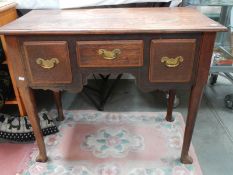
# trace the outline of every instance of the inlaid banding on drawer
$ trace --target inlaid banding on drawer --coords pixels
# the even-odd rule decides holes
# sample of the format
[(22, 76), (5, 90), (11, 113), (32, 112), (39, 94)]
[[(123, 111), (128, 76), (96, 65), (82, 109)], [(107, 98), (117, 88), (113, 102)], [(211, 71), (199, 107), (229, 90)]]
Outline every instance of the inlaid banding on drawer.
[(194, 70), (195, 61), (196, 39), (160, 39), (151, 41), (150, 56), (149, 81), (153, 82), (160, 83), (170, 82), (183, 83), (187, 83), (191, 81), (193, 76)]
[(23, 42), (23, 48), (25, 57), (26, 67), (28, 71), (29, 76), (31, 84), (64, 84), (71, 83), (72, 81), (72, 76), (70, 62), (68, 44), (66, 41), (25, 41), (27, 42)]
[(77, 56), (78, 62), (80, 67), (139, 67), (143, 65), (143, 41), (139, 40), (115, 40), (113, 41), (77, 41), (77, 48), (76, 46)]

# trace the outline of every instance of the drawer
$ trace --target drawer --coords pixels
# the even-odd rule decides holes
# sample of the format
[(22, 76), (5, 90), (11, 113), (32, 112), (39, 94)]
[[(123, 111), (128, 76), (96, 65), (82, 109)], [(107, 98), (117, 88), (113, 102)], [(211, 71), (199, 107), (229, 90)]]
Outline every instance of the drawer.
[(192, 80), (195, 56), (196, 43), (196, 39), (160, 39), (158, 40), (152, 40), (150, 50), (150, 59), (149, 76), (149, 80), (152, 82), (162, 82), (160, 83), (167, 82), (187, 83)]
[(48, 84), (71, 83), (72, 81), (72, 76), (70, 62), (68, 46), (67, 42), (63, 41), (30, 41), (26, 42), (23, 42), (23, 48), (25, 56), (26, 65), (27, 71), (29, 75), (30, 81), (32, 83), (44, 83)]
[(143, 41), (139, 40), (115, 40), (113, 41), (79, 41), (78, 40), (76, 49), (78, 57), (78, 62), (80, 67), (138, 67), (143, 65)]

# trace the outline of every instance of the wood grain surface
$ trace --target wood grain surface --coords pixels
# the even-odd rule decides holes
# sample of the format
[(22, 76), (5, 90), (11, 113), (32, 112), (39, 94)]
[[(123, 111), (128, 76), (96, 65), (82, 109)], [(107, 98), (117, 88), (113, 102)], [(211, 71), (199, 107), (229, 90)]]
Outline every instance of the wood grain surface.
[[(24, 46), (25, 61), (27, 65), (27, 72), (29, 75), (30, 81), (33, 83), (47, 83), (51, 84), (58, 83), (64, 84), (73, 82), (72, 81), (72, 76), (70, 62), (68, 46), (68, 43), (64, 41), (31, 41), (27, 42), (24, 42), (23, 48)], [(53, 67), (55, 68), (47, 69), (43, 68), (35, 62), (39, 58), (41, 58), (45, 60), (50, 60), (53, 58), (57, 58), (60, 62)]]
[[(193, 77), (193, 72), (195, 54), (196, 48), (196, 40), (194, 39), (160, 39), (158, 40), (152, 40), (151, 44), (150, 57), (150, 71), (149, 78), (151, 82), (161, 83), (162, 82), (190, 82), (192, 77)], [(175, 59), (176, 57), (180, 57), (180, 55), (183, 59), (183, 63), (182, 61), (177, 67), (170, 68), (172, 67), (166, 67), (165, 63), (162, 63), (161, 60), (164, 56), (171, 59)]]
[[(12, 1), (13, 2), (7, 1), (0, 1), (0, 12), (3, 12), (9, 10), (7, 9), (12, 9), (13, 8), (14, 9), (15, 8), (17, 4), (16, 3)], [(1, 15), (3, 14), (0, 15), (2, 17)]]
[(105, 34), (112, 33), (110, 34), (119, 33), (164, 33), (173, 32), (177, 33), (182, 32), (226, 31), (227, 28), (203, 15), (195, 9), (185, 7), (183, 8), (163, 8), (118, 8), (96, 9), (63, 10), (34, 10), (25, 15), (14, 22), (0, 29), (0, 34), (42, 34), (40, 33), (49, 34), (74, 34)]
[[(143, 41), (141, 40), (116, 40), (112, 41), (78, 41), (77, 44), (77, 49), (76, 47), (78, 58), (79, 66), (82, 67), (138, 67), (143, 65)], [(104, 60), (103, 55), (99, 55), (98, 52), (99, 49), (104, 49), (111, 52), (115, 49), (119, 49), (121, 53), (114, 59), (105, 59)]]

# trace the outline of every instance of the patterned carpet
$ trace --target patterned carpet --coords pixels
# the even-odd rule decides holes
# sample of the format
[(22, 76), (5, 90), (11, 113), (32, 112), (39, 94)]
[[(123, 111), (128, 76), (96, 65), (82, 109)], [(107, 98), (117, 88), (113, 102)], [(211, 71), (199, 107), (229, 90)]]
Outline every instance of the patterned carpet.
[[(113, 113), (93, 111), (65, 111), (65, 121), (61, 122), (59, 128), (60, 132), (54, 135), (45, 137), (46, 146), (49, 159), (48, 163), (38, 163), (34, 161), (38, 152), (36, 145), (26, 160), (23, 161), (18, 170), (18, 174), (23, 175), (201, 175), (202, 173), (193, 148), (191, 146), (191, 154), (194, 160), (193, 165), (184, 165), (179, 162), (183, 137), (184, 122), (180, 113), (174, 113), (175, 121), (170, 123), (165, 120), (165, 113), (128, 112), (120, 113)], [(56, 112), (51, 110), (50, 115), (56, 117)]]
[(1, 167), (0, 175), (15, 175), (17, 172), (17, 167), (19, 167), (22, 162), (30, 153), (33, 148), (34, 147), (35, 147), (33, 143), (28, 144), (24, 144), (6, 143), (0, 143), (0, 169)]

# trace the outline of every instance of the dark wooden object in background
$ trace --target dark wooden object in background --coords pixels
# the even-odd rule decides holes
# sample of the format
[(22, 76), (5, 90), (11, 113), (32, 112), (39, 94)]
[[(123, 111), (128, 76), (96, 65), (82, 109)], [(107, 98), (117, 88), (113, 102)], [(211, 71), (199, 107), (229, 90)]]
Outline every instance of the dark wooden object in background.
[[(188, 154), (196, 117), (204, 86), (207, 80), (214, 43), (215, 35), (217, 31), (226, 31), (226, 28), (204, 16), (196, 10), (188, 8), (130, 8), (118, 9), (90, 9), (58, 11), (56, 10), (32, 11), (16, 21), (0, 29), (0, 33), (5, 35), (7, 46), (9, 50), (9, 55), (15, 74), (15, 79), (20, 90), (24, 94), (23, 99), (27, 104), (26, 108), (34, 131), (39, 148), (39, 161), (45, 162), (47, 158), (43, 140), (38, 122), (38, 118), (35, 104), (32, 89), (48, 89), (56, 91), (64, 90), (80, 92), (86, 83), (89, 75), (95, 73), (106, 75), (110, 73), (114, 74), (131, 73), (136, 79), (136, 83), (139, 88), (145, 92), (153, 91), (157, 89), (170, 90), (170, 95), (168, 113), (166, 119), (171, 122), (172, 112), (172, 106), (174, 95), (173, 90), (181, 88), (184, 89), (191, 88), (191, 93), (181, 158), (181, 162), (186, 163), (193, 163)], [(55, 99), (60, 99), (60, 95), (55, 92)], [(57, 103), (58, 108), (61, 109), (61, 103)], [(55, 50), (59, 46), (60, 50)]]

